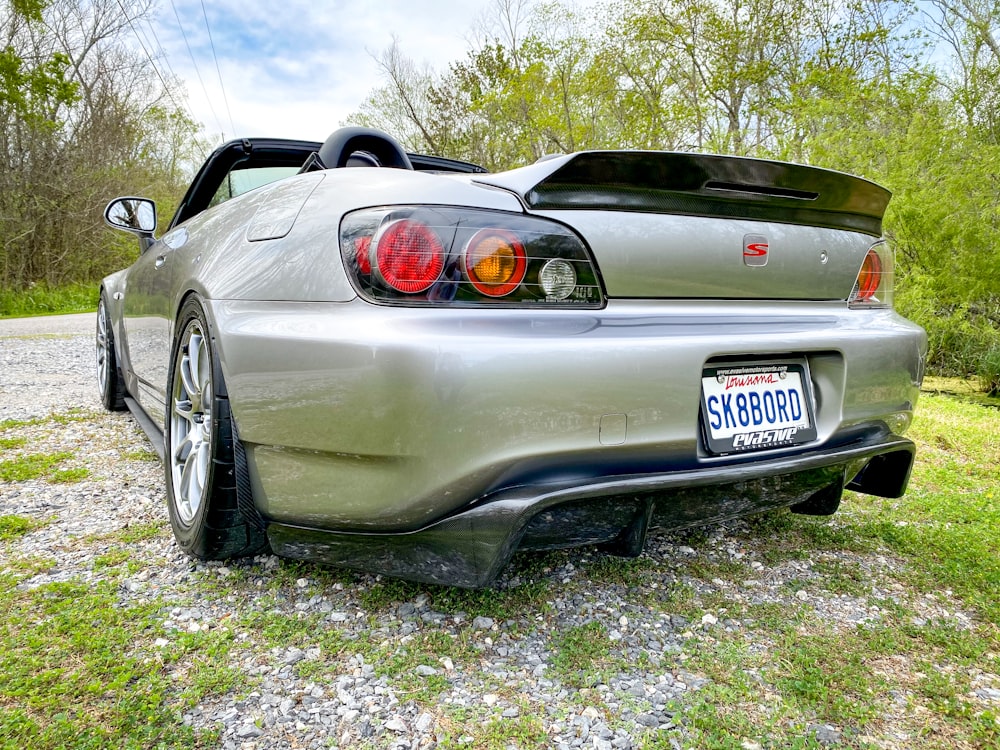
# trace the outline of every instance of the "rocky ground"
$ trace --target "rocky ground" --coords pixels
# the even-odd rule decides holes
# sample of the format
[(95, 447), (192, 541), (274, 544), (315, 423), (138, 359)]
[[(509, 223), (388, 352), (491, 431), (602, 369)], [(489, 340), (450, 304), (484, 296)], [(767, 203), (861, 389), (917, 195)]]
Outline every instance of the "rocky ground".
[[(93, 374), (92, 316), (73, 317), (35, 331), (0, 321), (0, 420), (39, 420), (16, 430), (37, 450), (68, 453), (64, 468), (87, 467), (89, 475), (77, 482), (0, 482), (0, 515), (14, 514), (46, 521), (1, 551), (5, 560), (45, 555), (56, 563), (21, 584), (30, 587), (57, 580), (118, 578), (121, 602), (159, 604), (158, 631), (136, 648), (155, 652), (174, 649), (194, 634), (226, 644), (208, 660), (232, 679), (178, 709), (178, 720), (207, 732), (221, 748), (544, 746), (563, 748), (689, 747), (693, 729), (691, 720), (721, 677), (698, 653), (724, 654), (719, 644), (738, 644), (743, 652), (760, 652), (760, 672), (742, 666), (745, 679), (759, 684), (760, 698), (740, 710), (767, 714), (771, 689), (763, 673), (782, 657), (773, 621), (793, 619), (804, 632), (815, 623), (848, 634), (859, 625), (883, 621), (886, 601), (905, 599), (915, 619), (945, 618), (960, 629), (969, 618), (941, 596), (914, 597), (895, 581), (896, 560), (874, 553), (827, 549), (800, 555), (772, 553), (777, 541), (764, 525), (742, 522), (712, 527), (684, 536), (656, 533), (639, 561), (620, 561), (589, 550), (519, 557), (492, 591), (470, 593), (402, 583), (264, 556), (227, 565), (194, 563), (176, 549), (166, 520), (160, 466), (130, 415), (101, 411)], [(849, 728), (797, 716), (802, 745), (908, 747), (919, 729), (905, 720), (906, 698), (898, 697), (899, 722), (889, 717), (875, 736), (852, 735)], [(94, 563), (109, 547), (109, 539), (128, 548), (127, 572)], [(856, 588), (828, 585), (827, 572), (842, 565), (858, 572)], [(182, 684), (197, 666), (195, 656), (168, 661), (165, 667)], [(765, 737), (733, 736), (731, 747), (752, 749), (770, 746)], [(992, 681), (979, 686), (985, 703), (1000, 698)]]

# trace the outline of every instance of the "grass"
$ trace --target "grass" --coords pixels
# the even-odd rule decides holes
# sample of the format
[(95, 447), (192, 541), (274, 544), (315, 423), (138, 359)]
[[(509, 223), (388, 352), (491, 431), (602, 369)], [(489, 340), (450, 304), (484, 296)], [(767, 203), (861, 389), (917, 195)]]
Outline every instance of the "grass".
[(360, 601), (366, 609), (376, 612), (382, 612), (406, 602), (411, 602), (422, 595), (427, 597), (428, 606), (437, 611), (448, 614), (462, 613), (471, 618), (478, 616), (490, 617), (498, 621), (515, 619), (527, 608), (534, 608), (544, 602), (548, 589), (547, 581), (531, 577), (539, 559), (538, 555), (518, 555), (511, 564), (513, 574), (522, 573), (527, 580), (514, 587), (472, 590), (421, 584), (389, 579), (380, 582), (362, 592)]
[(553, 638), (551, 643), (553, 654), (551, 659), (552, 673), (568, 686), (575, 688), (591, 687), (605, 681), (614, 662), (612, 658), (612, 646), (607, 629), (601, 622), (592, 621), (582, 625), (573, 627)]
[(55, 288), (42, 285), (35, 285), (25, 290), (19, 291), (7, 289), (0, 289), (0, 318), (23, 317), (88, 312), (96, 311), (98, 293), (96, 284), (74, 284)]
[[(184, 584), (123, 597), (123, 585), (144, 568), (137, 550), (169, 532), (161, 520), (73, 540), (93, 555), (93, 568), (65, 582), (44, 582), (61, 564), (45, 555), (15, 556), (16, 542), (53, 520), (0, 515), (0, 639), (0, 747), (212, 747), (220, 744), (214, 732), (194, 732), (179, 719), (188, 706), (242, 698), (260, 689), (261, 676), (235, 666), (250, 658), (277, 668), (290, 647), (312, 653), (291, 667), (296, 677), (325, 688), (364, 667), (400, 699), (436, 716), (439, 748), (552, 746), (554, 722), (572, 742), (570, 716), (591, 705), (612, 731), (625, 727), (644, 748), (825, 748), (824, 726), (836, 734), (835, 748), (1000, 748), (997, 703), (976, 698), (977, 688), (1000, 688), (1000, 439), (1000, 403), (949, 382), (931, 382), (910, 435), (918, 442), (918, 460), (907, 496), (897, 501), (850, 494), (832, 520), (772, 512), (729, 528), (721, 545), (715, 528), (678, 534), (636, 559), (612, 558), (592, 550), (518, 555), (496, 588), (474, 591), (393, 581), (305, 563), (248, 561), (183, 570)], [(29, 434), (89, 415), (74, 413), (0, 424), (0, 469), (12, 484), (70, 471), (66, 455), (25, 452)], [(676, 729), (643, 730), (627, 717), (650, 708), (646, 699), (615, 686), (620, 677), (649, 684), (662, 675), (688, 681), (687, 672), (705, 683), (678, 695), (669, 706)], [(489, 669), (499, 646), (515, 651), (528, 640), (547, 666), (540, 678), (508, 655), (502, 676)], [(323, 615), (298, 608), (317, 596), (365, 627), (344, 629)], [(164, 627), (175, 607), (199, 607), (208, 630)], [(558, 695), (552, 715), (531, 702), (529, 683)], [(449, 703), (455, 684), (474, 694), (497, 694), (498, 702)], [(147, 451), (121, 448), (124, 461), (153, 460)], [(868, 614), (862, 623), (836, 616), (839, 608)], [(658, 646), (636, 646), (635, 634), (654, 635)], [(370, 737), (369, 747), (388, 747), (390, 735)], [(476, 615), (492, 618), (493, 628), (472, 627)]]
[(1000, 407), (1000, 399), (993, 399), (994, 408), (950, 396), (924, 394), (912, 436), (920, 442), (919, 457), (907, 495), (900, 500), (852, 499), (861, 511), (854, 515), (854, 527), (862, 537), (876, 540), (914, 562), (907, 573), (908, 584), (919, 590), (949, 589), (968, 607), (979, 613), (985, 623), (1000, 623), (1000, 493)]
[(19, 590), (16, 576), (0, 576), (0, 607), (6, 614), (0, 627), (4, 647), (0, 652), (0, 735), (8, 746), (94, 748), (193, 745), (194, 734), (177, 719), (180, 703), (158, 662), (143, 657), (145, 650), (135, 646), (150, 642), (156, 608), (149, 606), (119, 606), (115, 586), (106, 582), (94, 585), (76, 581), (53, 583), (27, 590)]
[(26, 435), (16, 433), (27, 428), (50, 425), (54, 428), (64, 426), (70, 423), (87, 421), (94, 417), (94, 413), (79, 409), (72, 409), (64, 413), (53, 413), (47, 417), (22, 420), (0, 420), (0, 482), (21, 482), (38, 479), (42, 479), (50, 483), (60, 483), (67, 484), (81, 481), (90, 477), (90, 470), (85, 466), (66, 467), (62, 464), (74, 460), (74, 454), (68, 451), (58, 451), (50, 453), (35, 453), (22, 450), (32, 442)]
[[(832, 521), (775, 513), (754, 519), (743, 542), (758, 548), (767, 566), (808, 564), (813, 577), (794, 586), (850, 598), (877, 613), (876, 620), (857, 626), (831, 623), (804, 605), (796, 616), (776, 605), (729, 606), (752, 624), (752, 637), (717, 633), (689, 641), (687, 667), (712, 679), (681, 712), (690, 727), (694, 746), (712, 748), (740, 747), (743, 742), (770, 747), (821, 747), (815, 725), (834, 726), (844, 748), (884, 747), (886, 736), (908, 737), (891, 748), (991, 748), (1000, 746), (1000, 727), (995, 706), (974, 701), (972, 674), (1000, 675), (1000, 472), (1000, 401), (971, 392), (964, 384), (936, 381), (922, 397), (911, 436), (918, 443), (918, 459), (906, 497), (893, 500), (850, 494)], [(717, 575), (737, 587), (749, 571), (704, 561), (686, 566), (685, 575), (698, 579)], [(866, 561), (889, 554), (901, 562), (895, 570), (880, 569)], [(688, 592), (684, 599), (689, 605), (707, 602), (708, 595)], [(665, 738), (649, 738), (645, 747), (669, 747)], [(965, 610), (972, 619), (955, 617), (955, 608)], [(938, 616), (927, 617), (923, 608), (933, 605)], [(747, 681), (746, 674), (760, 674), (761, 681)]]
[(49, 454), (29, 453), (9, 459), (0, 460), (0, 481), (11, 482), (20, 482), (36, 479), (43, 479), (52, 483), (67, 483), (79, 481), (89, 476), (89, 470), (84, 467), (64, 469), (59, 468), (62, 463), (73, 458), (73, 453), (64, 451)]
[(0, 541), (10, 541), (18, 538), (43, 525), (43, 523), (35, 519), (23, 517), (15, 515), (4, 515), (0, 517)]

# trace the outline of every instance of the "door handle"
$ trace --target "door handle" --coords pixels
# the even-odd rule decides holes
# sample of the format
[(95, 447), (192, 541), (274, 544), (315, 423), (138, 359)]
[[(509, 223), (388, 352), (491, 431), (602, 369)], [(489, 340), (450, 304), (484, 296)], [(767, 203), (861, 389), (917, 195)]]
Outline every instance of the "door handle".
[(166, 260), (166, 255), (162, 254), (156, 257), (155, 264), (155, 268), (159, 269), (165, 264)]

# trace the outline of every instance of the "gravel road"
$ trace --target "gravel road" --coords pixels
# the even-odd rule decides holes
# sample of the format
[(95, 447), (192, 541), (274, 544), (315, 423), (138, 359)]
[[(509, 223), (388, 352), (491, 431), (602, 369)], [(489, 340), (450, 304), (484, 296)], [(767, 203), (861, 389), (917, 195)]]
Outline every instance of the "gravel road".
[[(773, 645), (751, 620), (733, 618), (729, 607), (762, 603), (847, 628), (883, 617), (876, 602), (894, 594), (877, 588), (897, 563), (885, 558), (828, 551), (768, 564), (769, 539), (742, 523), (709, 527), (696, 540), (663, 534), (653, 536), (639, 568), (621, 565), (587, 549), (517, 560), (492, 594), (462, 599), (452, 592), (263, 557), (227, 565), (194, 563), (175, 548), (166, 521), (160, 465), (150, 454), (145, 438), (129, 414), (102, 412), (94, 383), (92, 315), (0, 321), (0, 421), (76, 414), (76, 418), (24, 427), (18, 431), (48, 451), (68, 451), (91, 475), (71, 485), (35, 481), (1, 484), (0, 514), (19, 514), (49, 521), (6, 548), (4, 555), (45, 554), (58, 562), (25, 585), (74, 578), (93, 581), (110, 573), (93, 563), (102, 546), (87, 540), (143, 525), (157, 525), (158, 532), (131, 545), (132, 571), (120, 584), (124, 601), (162, 603), (162, 630), (141, 649), (170, 649), (181, 634), (231, 630), (235, 634), (227, 665), (246, 681), (228, 692), (211, 693), (177, 719), (200, 729), (215, 729), (222, 748), (469, 747), (492, 726), (544, 732), (544, 741), (510, 740), (518, 746), (631, 748), (655, 741), (655, 747), (688, 747), (683, 709), (698, 701), (711, 676), (687, 670), (691, 643), (715, 644), (718, 636), (744, 636), (764, 653)], [(822, 575), (813, 567), (820, 561), (861, 566), (875, 587), (860, 594), (834, 594), (804, 584)], [(287, 644), (245, 624), (257, 616), (317, 623), (314, 637)], [(601, 646), (591, 654), (578, 644), (599, 677), (575, 681), (564, 664), (575, 654), (570, 636), (597, 632)], [(841, 729), (807, 723), (802, 727), (810, 742), (838, 744)], [(400, 671), (392, 675), (372, 653), (395, 659)], [(651, 569), (638, 591), (628, 573)], [(183, 681), (185, 661), (165, 666)], [(729, 571), (716, 577), (695, 575), (699, 569)], [(761, 747), (752, 739), (733, 747)], [(683, 589), (685, 606), (673, 604)]]

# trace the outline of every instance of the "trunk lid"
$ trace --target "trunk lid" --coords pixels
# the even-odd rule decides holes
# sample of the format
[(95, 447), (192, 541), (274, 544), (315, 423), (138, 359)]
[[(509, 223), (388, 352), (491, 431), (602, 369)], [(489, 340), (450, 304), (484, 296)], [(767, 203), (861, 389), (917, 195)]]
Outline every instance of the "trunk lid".
[(737, 157), (657, 152), (586, 152), (552, 159), (506, 173), (477, 177), (475, 181), (516, 192), (530, 212), (550, 217), (574, 227), (591, 247), (609, 297), (772, 299), (847, 299), (868, 249), (881, 236), (882, 218), (891, 193), (874, 183), (842, 173), (806, 166)]

